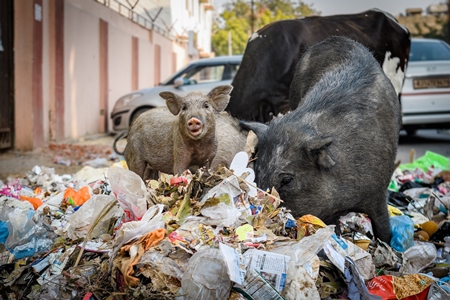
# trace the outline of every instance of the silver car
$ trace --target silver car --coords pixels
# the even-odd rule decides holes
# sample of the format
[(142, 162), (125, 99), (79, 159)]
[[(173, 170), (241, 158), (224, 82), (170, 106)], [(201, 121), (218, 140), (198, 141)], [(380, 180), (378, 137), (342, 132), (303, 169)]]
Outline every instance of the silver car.
[(404, 83), (400, 97), (402, 105), (403, 119), (403, 128), (409, 135), (413, 135), (417, 130), (422, 128), (437, 129), (450, 129), (450, 47), (446, 42), (437, 39), (419, 38), (412, 38), (410, 54)]
[(160, 97), (159, 93), (165, 91), (170, 91), (182, 95), (194, 91), (208, 92), (217, 86), (225, 84), (231, 84), (233, 78), (238, 70), (242, 59), (242, 55), (237, 55), (233, 56), (221, 56), (213, 58), (201, 59), (187, 65), (160, 85), (155, 87), (138, 90), (125, 95), (117, 100), (111, 113), (114, 132), (120, 131), (124, 129), (128, 129), (134, 119), (143, 112), (154, 107), (165, 106), (165, 100)]

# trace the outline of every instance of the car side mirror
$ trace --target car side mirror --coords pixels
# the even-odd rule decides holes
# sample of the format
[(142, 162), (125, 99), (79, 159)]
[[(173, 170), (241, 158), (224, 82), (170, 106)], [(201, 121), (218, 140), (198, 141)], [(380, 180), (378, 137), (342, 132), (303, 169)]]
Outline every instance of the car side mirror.
[(184, 81), (183, 78), (179, 77), (180, 78), (176, 78), (174, 82), (174, 87), (177, 88), (184, 85)]

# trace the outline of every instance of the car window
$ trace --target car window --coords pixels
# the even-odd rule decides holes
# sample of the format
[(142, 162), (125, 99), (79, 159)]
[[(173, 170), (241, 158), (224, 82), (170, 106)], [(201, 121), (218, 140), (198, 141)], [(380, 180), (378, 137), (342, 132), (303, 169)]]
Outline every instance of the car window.
[(231, 78), (232, 80), (235, 76), (238, 70), (240, 65), (232, 65), (230, 66), (231, 68)]
[(411, 43), (410, 57), (410, 61), (417, 61), (438, 60), (450, 60), (450, 50), (449, 46), (443, 43), (425, 42), (415, 41)]
[(222, 80), (223, 74), (225, 67), (224, 65), (217, 65), (213, 66), (199, 66), (195, 68), (190, 70), (186, 73), (182, 74), (181, 77), (184, 81), (184, 85), (197, 84), (206, 83), (217, 82)]

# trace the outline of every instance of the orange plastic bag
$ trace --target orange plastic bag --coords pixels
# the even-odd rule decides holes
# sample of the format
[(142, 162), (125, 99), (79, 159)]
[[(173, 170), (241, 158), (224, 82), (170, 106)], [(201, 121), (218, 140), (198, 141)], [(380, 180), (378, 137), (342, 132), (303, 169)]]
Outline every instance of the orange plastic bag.
[(72, 205), (79, 206), (83, 204), (88, 200), (91, 198), (91, 197), (88, 186), (85, 186), (78, 191), (78, 192), (71, 188), (66, 189), (64, 193), (64, 199), (67, 199), (67, 203)]
[(33, 206), (35, 210), (43, 204), (43, 201), (38, 198), (23, 196), (21, 194), (20, 199), (22, 200), (30, 202)]

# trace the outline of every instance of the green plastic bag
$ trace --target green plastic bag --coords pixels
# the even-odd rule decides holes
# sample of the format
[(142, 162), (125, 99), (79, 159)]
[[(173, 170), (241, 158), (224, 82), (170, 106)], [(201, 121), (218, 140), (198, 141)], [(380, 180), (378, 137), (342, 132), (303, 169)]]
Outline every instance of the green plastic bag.
[(402, 171), (406, 169), (410, 170), (414, 170), (418, 168), (424, 170), (422, 171), (427, 171), (429, 167), (434, 166), (435, 169), (450, 170), (450, 159), (446, 157), (436, 153), (430, 151), (426, 151), (425, 155), (415, 160), (414, 162), (406, 164), (401, 164), (399, 167)]

